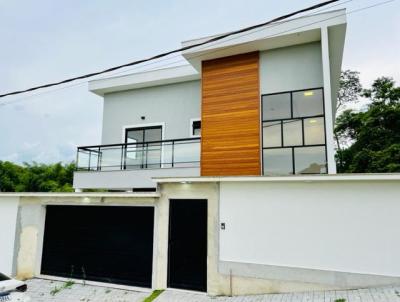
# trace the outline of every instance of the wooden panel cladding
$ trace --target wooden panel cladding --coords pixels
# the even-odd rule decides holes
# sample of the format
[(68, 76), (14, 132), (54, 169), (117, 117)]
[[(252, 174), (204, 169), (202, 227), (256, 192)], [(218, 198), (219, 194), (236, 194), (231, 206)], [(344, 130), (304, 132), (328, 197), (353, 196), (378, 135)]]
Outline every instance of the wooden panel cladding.
[(259, 52), (254, 52), (202, 62), (202, 111), (201, 176), (261, 175), (260, 150), (260, 103), (259, 80)]

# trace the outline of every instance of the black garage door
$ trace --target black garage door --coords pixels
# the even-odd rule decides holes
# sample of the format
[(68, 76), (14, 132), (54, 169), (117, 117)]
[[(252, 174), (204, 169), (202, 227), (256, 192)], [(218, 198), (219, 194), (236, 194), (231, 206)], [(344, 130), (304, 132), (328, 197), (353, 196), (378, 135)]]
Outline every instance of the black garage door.
[(121, 207), (99, 206), (47, 206), (41, 272), (42, 274), (129, 285), (147, 287), (151, 287), (153, 248), (154, 207)]

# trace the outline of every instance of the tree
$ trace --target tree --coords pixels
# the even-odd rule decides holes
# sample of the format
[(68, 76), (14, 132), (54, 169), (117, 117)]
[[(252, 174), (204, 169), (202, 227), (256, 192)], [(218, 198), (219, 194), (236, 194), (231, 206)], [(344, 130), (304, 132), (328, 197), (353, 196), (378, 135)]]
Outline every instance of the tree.
[(338, 171), (352, 173), (400, 172), (400, 87), (396, 87), (394, 79), (386, 77), (382, 77), (375, 80), (370, 89), (365, 89), (362, 93), (363, 96), (369, 98), (370, 102), (365, 112), (355, 112), (351, 110), (345, 110), (338, 117), (336, 121), (335, 134), (341, 140), (346, 141), (351, 143), (349, 147), (337, 150), (337, 157)]
[(58, 163), (49, 165), (33, 163), (31, 164), (25, 163), (21, 166), (10, 162), (4, 161), (5, 162), (0, 161), (0, 192), (69, 192), (73, 191), (72, 184), (73, 176), (73, 172), (75, 169), (75, 163), (65, 164)]
[[(360, 82), (359, 76), (359, 72), (350, 70), (346, 70), (341, 72), (339, 83), (339, 89), (337, 97), (336, 110), (336, 114), (346, 109), (347, 105), (357, 103), (362, 91), (362, 86)], [(334, 135), (336, 143), (337, 148), (340, 152), (342, 150), (342, 146), (346, 144), (348, 141), (336, 131), (334, 131)], [(348, 113), (343, 112), (344, 116), (341, 118), (346, 118)], [(338, 159), (340, 161), (343, 159), (339, 156)]]
[(339, 89), (337, 98), (336, 111), (337, 112), (346, 108), (347, 104), (356, 103), (362, 91), (362, 88), (359, 77), (359, 72), (356, 71), (346, 70), (341, 72), (339, 83)]

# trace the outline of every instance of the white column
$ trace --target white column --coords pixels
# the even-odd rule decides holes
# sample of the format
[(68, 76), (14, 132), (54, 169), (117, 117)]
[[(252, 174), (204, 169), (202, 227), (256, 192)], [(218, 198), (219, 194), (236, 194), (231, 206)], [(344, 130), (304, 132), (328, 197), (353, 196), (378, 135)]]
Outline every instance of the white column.
[(331, 94), (332, 96), (331, 85), (330, 66), (329, 43), (328, 28), (325, 26), (321, 28), (321, 39), (322, 61), (323, 72), (324, 94), (325, 119), (326, 131), (327, 156), (328, 168), (328, 174), (336, 174), (336, 165), (334, 157), (335, 156), (334, 133), (333, 135), (334, 125), (334, 119), (332, 107), (332, 101)]

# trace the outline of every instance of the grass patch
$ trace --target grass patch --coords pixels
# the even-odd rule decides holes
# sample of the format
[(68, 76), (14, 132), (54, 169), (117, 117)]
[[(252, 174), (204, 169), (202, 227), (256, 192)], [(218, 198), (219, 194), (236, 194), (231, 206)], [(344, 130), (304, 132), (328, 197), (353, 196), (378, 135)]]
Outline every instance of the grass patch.
[(151, 295), (147, 297), (142, 301), (145, 302), (151, 302), (155, 300), (164, 290), (154, 290), (151, 294)]
[(334, 302), (346, 302), (346, 299), (342, 298), (338, 298), (340, 299), (335, 299)]
[(75, 283), (74, 281), (70, 280), (65, 282), (60, 286), (55, 286), (50, 292), (51, 295), (53, 296), (65, 289), (71, 288)]

